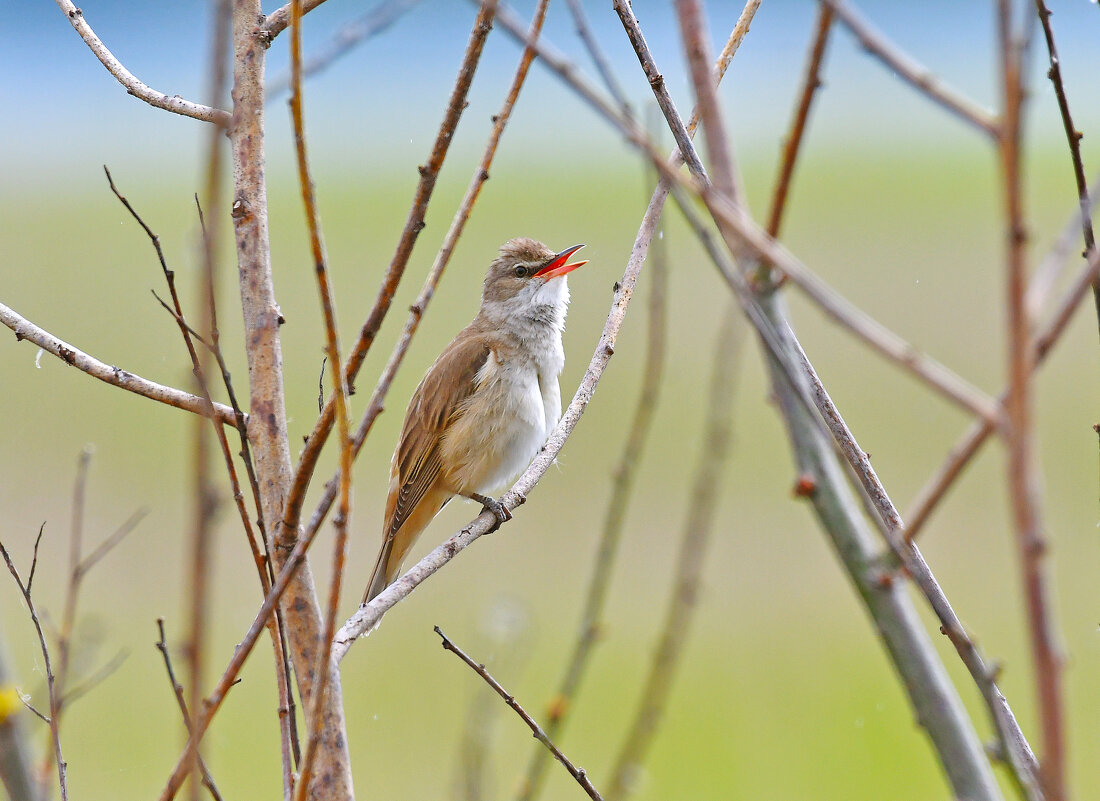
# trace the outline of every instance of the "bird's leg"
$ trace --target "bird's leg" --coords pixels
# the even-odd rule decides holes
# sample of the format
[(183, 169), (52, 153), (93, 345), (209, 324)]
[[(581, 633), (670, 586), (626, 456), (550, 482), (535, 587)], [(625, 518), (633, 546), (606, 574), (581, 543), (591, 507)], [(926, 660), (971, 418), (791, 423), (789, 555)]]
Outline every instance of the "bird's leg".
[(504, 523), (511, 519), (512, 515), (510, 511), (499, 501), (490, 497), (479, 494), (472, 491), (464, 496), (483, 505), (483, 511), (491, 511), (496, 517), (499, 523)]

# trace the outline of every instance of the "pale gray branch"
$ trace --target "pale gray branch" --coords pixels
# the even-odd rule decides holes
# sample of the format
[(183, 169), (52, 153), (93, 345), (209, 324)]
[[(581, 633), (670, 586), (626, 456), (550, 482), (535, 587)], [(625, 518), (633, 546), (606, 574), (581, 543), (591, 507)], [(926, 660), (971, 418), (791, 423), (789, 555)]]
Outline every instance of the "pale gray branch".
[[(15, 333), (17, 340), (28, 340), (70, 365), (106, 383), (162, 403), (203, 416), (207, 413), (207, 402), (204, 398), (170, 387), (153, 382), (129, 372), (102, 362), (59, 339), (23, 317), (9, 307), (0, 302), (0, 321)], [(234, 410), (222, 403), (214, 403), (213, 407), (219, 421), (230, 426), (237, 424)]]
[(131, 95), (153, 106), (184, 116), (225, 127), (230, 121), (230, 114), (223, 110), (186, 100), (177, 95), (170, 96), (153, 89), (142, 82), (128, 70), (121, 63), (99, 38), (83, 16), (83, 11), (69, 0), (55, 0), (58, 6), (95, 56)]

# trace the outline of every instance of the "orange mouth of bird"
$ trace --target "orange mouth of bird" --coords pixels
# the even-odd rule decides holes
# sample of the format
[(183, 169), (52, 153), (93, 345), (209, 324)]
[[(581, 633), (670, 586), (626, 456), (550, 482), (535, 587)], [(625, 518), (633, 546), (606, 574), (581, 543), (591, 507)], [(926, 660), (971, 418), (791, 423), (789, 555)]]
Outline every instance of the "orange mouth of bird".
[(543, 278), (547, 280), (565, 275), (589, 262), (586, 260), (570, 263), (567, 262), (571, 255), (584, 246), (583, 244), (579, 244), (566, 249), (555, 255), (553, 259), (533, 275)]

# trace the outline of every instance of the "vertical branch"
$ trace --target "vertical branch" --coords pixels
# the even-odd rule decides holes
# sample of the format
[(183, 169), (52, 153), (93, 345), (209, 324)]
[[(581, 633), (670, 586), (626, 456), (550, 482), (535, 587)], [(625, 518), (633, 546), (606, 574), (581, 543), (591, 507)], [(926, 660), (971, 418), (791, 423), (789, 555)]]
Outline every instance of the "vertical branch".
[(630, 791), (662, 719), (694, 614), (700, 580), (714, 519), (719, 487), (732, 440), (732, 413), (737, 347), (737, 316), (732, 306), (723, 317), (715, 347), (705, 428), (698, 449), (699, 457), (677, 564), (674, 588), (666, 613), (665, 621), (634, 719), (618, 755), (606, 795), (608, 800), (624, 798)]
[(74, 481), (69, 547), (69, 574), (60, 629), (57, 634), (58, 665), (56, 675), (58, 705), (56, 709), (51, 708), (50, 716), (59, 724), (63, 708), (63, 699), (71, 665), (72, 637), (79, 591), (83, 576), (81, 568), (87, 478), (88, 470), (93, 450), (91, 446), (85, 446), (79, 457), (76, 477)]
[(33, 759), (19, 707), (18, 692), (9, 673), (9, 664), (4, 642), (0, 639), (0, 783), (7, 791), (10, 798), (16, 801), (31, 801), (37, 794), (34, 778)]
[(1046, 548), (1040, 521), (1040, 495), (1034, 446), (1032, 368), (1035, 355), (1031, 345), (1031, 320), (1026, 300), (1027, 260), (1027, 236), (1023, 209), (1021, 165), (1022, 118), (1026, 45), (1014, 28), (1010, 0), (1000, 0), (997, 7), (1003, 102), (1002, 122), (999, 139), (1006, 222), (1007, 299), (1009, 396), (1006, 400), (1008, 461), (1008, 489), (1021, 568), (1041, 729), (1040, 779), (1048, 801), (1061, 801), (1065, 796), (1065, 753), (1062, 684), (1062, 662), (1055, 639), (1050, 598), (1044, 572), (1043, 556)]
[[(315, 798), (327, 797), (326, 781), (319, 781), (317, 787), (310, 788), (314, 765), (322, 738), (347, 737), (341, 709), (337, 721), (323, 714), (330, 677), (337, 671), (330, 658), (346, 558), (352, 460), (352, 444), (349, 434), (347, 395), (338, 338), (335, 303), (332, 295), (318, 209), (306, 149), (301, 86), (301, 0), (291, 0), (291, 111), (300, 184), (315, 271), (324, 319), (327, 358), (332, 365), (333, 398), (340, 449), (340, 486), (338, 511), (334, 521), (336, 531), (333, 559), (333, 573), (323, 629), (314, 668), (317, 677), (308, 706), (308, 738), (295, 794), (296, 801), (304, 801), (310, 791)], [(350, 782), (346, 794), (351, 797)]]
[[(204, 420), (197, 418), (193, 423), (193, 514), (188, 585), (191, 593), (190, 619), (186, 653), (189, 676), (189, 706), (193, 710), (202, 709), (205, 659), (205, 634), (207, 628), (212, 527), (218, 501), (209, 470), (210, 448), (209, 431)], [(216, 328), (215, 303), (215, 255), (222, 208), (220, 187), (223, 130), (215, 129), (209, 133), (207, 165), (204, 189), (206, 208), (212, 213), (212, 226), (201, 226), (201, 248), (202, 266), (199, 293), (199, 332), (213, 343), (213, 332)], [(219, 0), (213, 4), (213, 34), (210, 47), (207, 94), (210, 103), (215, 106), (223, 100), (227, 81), (226, 63), (230, 40), (230, 9), (228, 0)], [(209, 397), (210, 354), (208, 349), (196, 350), (182, 327), (193, 362), (196, 378), (204, 395)], [(209, 776), (196, 750), (191, 770), (190, 799), (198, 801), (202, 785), (208, 782)], [(234, 470), (224, 431), (216, 425), (218, 438), (231, 474)], [(197, 739), (190, 717), (185, 714), (189, 738)], [(181, 311), (173, 286), (172, 291), (177, 313)]]
[[(258, 29), (263, 19), (259, 0), (233, 0), (234, 61), (233, 118), (230, 134), (234, 177), (233, 213), (250, 384), (249, 440), (253, 447), (257, 477), (261, 491), (261, 512), (276, 567), (281, 570), (297, 542), (298, 529), (281, 524), (291, 470), (286, 421), (279, 328), (281, 320), (274, 293), (268, 232), (264, 137), (264, 73), (266, 40)], [(314, 661), (321, 645), (322, 629), (316, 591), (307, 558), (303, 557), (288, 583), (289, 595), (283, 597), (282, 611), (301, 697), (306, 704), (312, 699), (315, 680)], [(342, 694), (338, 675), (332, 675), (324, 702), (326, 734), (317, 773), (329, 781), (330, 798), (351, 797), (351, 775), (343, 723)], [(213, 709), (194, 710), (197, 731), (203, 730)], [(164, 794), (170, 797), (177, 778), (177, 770)], [(193, 750), (198, 740), (191, 738), (188, 749)]]
[(22, 580), (4, 545), (0, 541), (0, 554), (21, 592), (37, 634), (46, 674), (49, 705), (51, 713), (47, 720), (50, 730), (61, 797), (61, 801), (68, 801), (67, 766), (62, 753), (59, 729), (59, 718), (57, 714), (61, 707), (60, 694), (47, 641), (31, 595), (31, 585), (33, 580), (34, 566), (37, 560), (38, 545), (42, 535), (41, 527), (35, 543), (32, 567), (25, 585)]
[[(1086, 255), (1095, 248), (1095, 239), (1091, 220), (1089, 192), (1084, 170), (1080, 147), (1080, 141), (1083, 135), (1074, 125), (1070, 111), (1060, 68), (1060, 62), (1055, 43), (1050, 19), (1051, 13), (1043, 0), (1035, 0), (1035, 6), (1043, 31), (1049, 57), (1050, 67), (1047, 74), (1053, 85), (1069, 148), (1081, 210), (1081, 223)], [(1093, 283), (1093, 293), (1098, 320), (1100, 324), (1100, 281)]]

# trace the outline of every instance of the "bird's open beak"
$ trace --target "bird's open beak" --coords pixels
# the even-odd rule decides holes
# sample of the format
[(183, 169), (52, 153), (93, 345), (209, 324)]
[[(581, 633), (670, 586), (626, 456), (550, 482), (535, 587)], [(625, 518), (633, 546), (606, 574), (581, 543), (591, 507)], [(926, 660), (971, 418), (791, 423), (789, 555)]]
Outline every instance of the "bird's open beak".
[(547, 265), (534, 274), (537, 277), (541, 277), (548, 280), (554, 278), (564, 275), (588, 263), (587, 260), (571, 263), (567, 263), (570, 256), (585, 245), (579, 244), (566, 249), (557, 254)]

